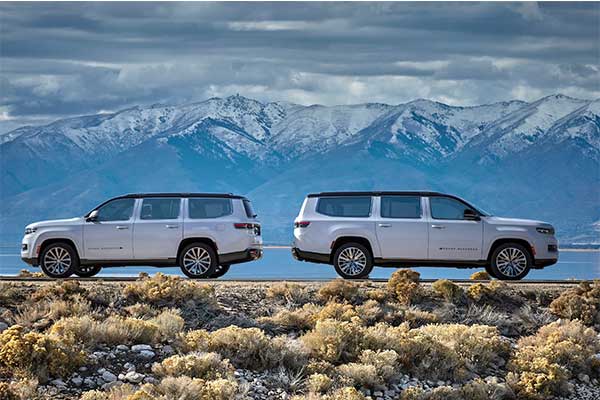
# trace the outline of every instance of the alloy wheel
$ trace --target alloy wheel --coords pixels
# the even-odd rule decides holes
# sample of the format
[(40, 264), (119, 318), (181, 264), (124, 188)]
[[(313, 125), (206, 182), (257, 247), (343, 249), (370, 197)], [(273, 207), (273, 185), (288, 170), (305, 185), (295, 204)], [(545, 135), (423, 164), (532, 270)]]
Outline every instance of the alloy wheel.
[(527, 267), (527, 258), (523, 251), (517, 248), (511, 247), (507, 247), (499, 252), (496, 258), (496, 267), (502, 274), (508, 277), (515, 277), (521, 274)]
[(363, 272), (367, 265), (367, 257), (365, 253), (360, 249), (356, 247), (347, 247), (340, 253), (338, 257), (338, 261), (339, 269), (346, 274), (352, 276), (358, 275)]
[(200, 275), (206, 273), (210, 269), (212, 260), (210, 255), (208, 251), (202, 248), (198, 247), (192, 247), (184, 254), (183, 259), (183, 267), (190, 273), (194, 275)]
[(45, 255), (43, 260), (45, 268), (51, 273), (56, 275), (60, 275), (66, 272), (70, 268), (72, 264), (72, 260), (71, 256), (67, 250), (61, 247), (54, 247), (47, 251)]

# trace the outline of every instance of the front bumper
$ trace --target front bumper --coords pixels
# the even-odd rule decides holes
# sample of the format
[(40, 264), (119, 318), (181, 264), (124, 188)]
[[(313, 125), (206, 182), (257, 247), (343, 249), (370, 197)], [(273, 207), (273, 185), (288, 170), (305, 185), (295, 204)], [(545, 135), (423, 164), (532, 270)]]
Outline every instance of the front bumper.
[(537, 269), (541, 269), (555, 264), (558, 262), (558, 258), (554, 258), (552, 259), (536, 259), (534, 263), (534, 268)]
[(242, 263), (246, 262), (255, 261), (262, 258), (263, 252), (262, 248), (250, 248), (240, 252), (228, 253), (219, 255), (219, 265), (229, 265)]

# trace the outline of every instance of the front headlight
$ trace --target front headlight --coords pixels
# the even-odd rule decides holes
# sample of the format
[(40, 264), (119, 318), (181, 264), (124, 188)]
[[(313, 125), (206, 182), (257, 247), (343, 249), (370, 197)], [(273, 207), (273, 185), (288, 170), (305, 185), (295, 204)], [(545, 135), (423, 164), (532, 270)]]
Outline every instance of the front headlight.
[(34, 227), (30, 228), (26, 228), (25, 231), (25, 235), (31, 234), (36, 232), (38, 228), (37, 227)]
[(537, 227), (536, 230), (539, 233), (543, 234), (552, 235), (555, 233), (554, 228), (550, 227), (551, 228), (545, 227)]

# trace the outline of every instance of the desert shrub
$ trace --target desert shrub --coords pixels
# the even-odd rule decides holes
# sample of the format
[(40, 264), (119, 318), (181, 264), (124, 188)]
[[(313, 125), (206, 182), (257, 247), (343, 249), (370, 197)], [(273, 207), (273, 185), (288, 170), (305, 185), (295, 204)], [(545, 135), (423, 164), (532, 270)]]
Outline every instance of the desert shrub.
[(519, 340), (517, 350), (511, 359), (509, 365), (511, 372), (509, 379), (516, 392), (523, 398), (543, 398), (568, 392), (568, 379), (581, 373), (596, 375), (600, 374), (598, 361), (595, 355), (600, 351), (600, 342), (594, 329), (586, 328), (580, 321), (558, 321), (542, 327), (534, 336), (523, 337)]
[(87, 292), (85, 288), (80, 285), (79, 281), (73, 280), (68, 280), (49, 282), (41, 287), (32, 294), (31, 299), (35, 302), (46, 299), (55, 298), (66, 300), (70, 299), (72, 296), (77, 294), (85, 296)]
[(283, 282), (279, 283), (276, 283), (269, 286), (266, 291), (266, 297), (269, 299), (284, 301), (288, 303), (297, 304), (302, 304), (308, 301), (309, 295), (307, 288), (303, 285), (298, 284), (294, 283)]
[(199, 284), (193, 281), (183, 279), (177, 276), (171, 276), (158, 273), (153, 277), (145, 277), (138, 281), (127, 285), (123, 291), (125, 297), (135, 302), (145, 302), (156, 306), (173, 305), (180, 305), (186, 302), (191, 301), (198, 303), (214, 305), (216, 301), (214, 294), (214, 289), (208, 285)]
[(128, 316), (135, 318), (148, 319), (156, 316), (159, 312), (159, 310), (146, 303), (136, 303), (131, 305), (123, 307), (123, 309)]
[(307, 382), (307, 386), (310, 392), (317, 393), (323, 393), (327, 391), (331, 388), (333, 384), (333, 380), (328, 376), (320, 373), (316, 373), (309, 376)]
[(0, 306), (11, 305), (21, 301), (23, 297), (23, 293), (12, 283), (0, 282)]
[(315, 322), (315, 317), (321, 308), (314, 304), (308, 303), (300, 308), (291, 310), (287, 309), (280, 309), (273, 315), (269, 317), (262, 317), (257, 320), (260, 322), (273, 324), (287, 328), (302, 330), (306, 330), (312, 328)]
[(18, 275), (18, 277), (23, 278), (44, 278), (45, 276), (46, 275), (42, 272), (32, 272), (28, 270), (24, 269), (21, 269)]
[(353, 385), (360, 387), (368, 387), (372, 388), (383, 385), (389, 381), (394, 376), (398, 358), (398, 354), (393, 350), (378, 351), (366, 350), (359, 355), (359, 362), (340, 365), (337, 370), (342, 376), (350, 380)]
[(322, 301), (343, 300), (351, 302), (357, 299), (359, 292), (359, 288), (357, 284), (343, 279), (335, 279), (322, 286), (319, 290), (317, 296)]
[(490, 383), (477, 379), (457, 388), (445, 386), (438, 387), (427, 391), (417, 387), (412, 387), (407, 389), (402, 392), (401, 400), (511, 400), (515, 398), (514, 394), (510, 388), (504, 383)]
[(481, 283), (475, 283), (475, 284), (468, 286), (467, 293), (470, 298), (477, 302), (487, 298), (491, 297), (492, 292), (485, 284)]
[[(395, 314), (395, 310), (384, 310), (378, 301), (374, 300), (367, 300), (362, 304), (355, 307), (355, 313), (365, 324), (370, 325), (375, 323), (386, 317), (386, 315)], [(392, 318), (396, 317), (394, 315)]]
[(339, 303), (334, 301), (330, 301), (316, 314), (315, 318), (318, 322), (318, 320), (332, 319), (343, 321), (350, 321), (354, 318), (359, 317), (356, 311), (352, 305), (347, 303)]
[(403, 317), (405, 321), (409, 322), (411, 326), (418, 326), (426, 324), (436, 323), (439, 319), (437, 315), (433, 313), (428, 311), (422, 310), (414, 306), (410, 306), (404, 310)]
[(220, 354), (214, 353), (205, 353), (199, 352), (197, 353), (191, 353), (183, 356), (177, 355), (167, 358), (160, 363), (156, 363), (152, 366), (152, 370), (156, 375), (161, 377), (186, 375), (192, 378), (199, 378), (207, 380), (211, 380), (231, 377), (234, 369), (228, 360), (223, 360)]
[(187, 349), (209, 352), (216, 352), (228, 359), (239, 368), (254, 369), (267, 369), (279, 366), (291, 368), (298, 368), (304, 364), (306, 351), (300, 342), (282, 337), (269, 338), (263, 331), (257, 328), (242, 328), (235, 326), (229, 326), (210, 333), (203, 330), (198, 330), (187, 333), (184, 340)]
[(460, 300), (463, 296), (464, 292), (462, 288), (456, 284), (446, 279), (437, 280), (432, 284), (432, 288), (434, 292), (438, 295), (442, 297), (447, 301), (453, 303)]
[(485, 271), (478, 271), (476, 272), (472, 273), (469, 279), (474, 280), (491, 280), (491, 278), (489, 274)]
[(99, 321), (88, 316), (64, 318), (58, 321), (51, 327), (50, 332), (57, 335), (70, 338), (87, 346), (92, 346), (98, 343), (103, 343), (112, 345), (121, 344), (144, 343), (156, 343), (173, 338), (183, 329), (184, 321), (175, 310), (165, 310), (153, 319), (146, 320), (116, 316), (111, 316), (106, 319)]
[(51, 376), (65, 377), (85, 362), (85, 354), (75, 347), (71, 341), (51, 335), (34, 332), (26, 332), (24, 328), (18, 325), (14, 325), (0, 333), (0, 374), (11, 377), (35, 377), (44, 382)]
[(221, 379), (206, 381), (202, 379), (192, 378), (185, 376), (178, 377), (167, 377), (163, 379), (157, 384), (144, 384), (140, 388), (136, 388), (130, 385), (122, 385), (114, 387), (105, 392), (101, 391), (90, 391), (83, 393), (81, 400), (170, 400), (174, 399), (187, 400), (227, 400), (234, 399), (238, 389), (237, 383), (233, 380)]
[(458, 323), (469, 324), (479, 324), (490, 325), (499, 327), (509, 322), (508, 316), (500, 311), (492, 305), (488, 304), (472, 304), (474, 303), (468, 305), (466, 309), (457, 316)]
[(395, 350), (398, 356), (398, 363), (404, 371), (425, 379), (454, 379), (462, 382), (475, 374), (486, 373), (495, 364), (504, 364), (510, 350), (509, 343), (500, 336), (495, 328), (477, 325), (469, 326), (454, 324), (429, 325), (414, 329), (410, 329), (407, 323), (395, 327), (381, 323), (365, 329), (362, 339), (364, 348), (376, 350), (383, 350), (388, 349)]
[(31, 327), (35, 325), (40, 329), (63, 317), (90, 315), (92, 312), (92, 307), (89, 301), (78, 294), (72, 296), (69, 300), (51, 297), (46, 301), (39, 301), (34, 303), (28, 302), (24, 302), (18, 306), (13, 319), (16, 324), (26, 327)]
[(519, 325), (521, 329), (521, 332), (533, 332), (538, 330), (539, 328), (552, 322), (556, 319), (550, 312), (545, 309), (540, 309), (533, 306), (529, 304), (526, 304), (520, 308), (516, 314), (519, 321)]
[(600, 280), (597, 280), (592, 283), (588, 282), (583, 282), (576, 288), (568, 290), (564, 292), (550, 304), (551, 312), (562, 318), (573, 319), (578, 319), (587, 325), (600, 324)]
[(0, 382), (0, 399), (5, 400), (20, 400), (19, 396), (12, 390), (11, 385), (7, 382)]
[(499, 335), (498, 330), (494, 327), (482, 325), (475, 325), (469, 326), (457, 324), (445, 324), (443, 325), (428, 325), (417, 329), (417, 334), (423, 334), (430, 337), (455, 351), (464, 366), (479, 374), (486, 373), (494, 364), (503, 366), (510, 353), (510, 343)]
[(354, 321), (341, 321), (330, 319), (322, 320), (317, 322), (314, 329), (302, 336), (301, 339), (309, 350), (311, 355), (316, 358), (333, 363), (352, 361), (356, 358), (359, 349), (361, 334), (361, 327), (357, 317)]
[(377, 302), (381, 303), (387, 300), (388, 296), (388, 292), (386, 290), (382, 289), (372, 289), (365, 292), (365, 295), (368, 299), (377, 301)]
[(420, 288), (419, 283), (420, 273), (407, 269), (401, 269), (394, 272), (389, 279), (387, 285), (387, 289), (391, 296), (395, 298), (400, 302), (404, 304), (410, 304), (416, 301), (420, 295)]

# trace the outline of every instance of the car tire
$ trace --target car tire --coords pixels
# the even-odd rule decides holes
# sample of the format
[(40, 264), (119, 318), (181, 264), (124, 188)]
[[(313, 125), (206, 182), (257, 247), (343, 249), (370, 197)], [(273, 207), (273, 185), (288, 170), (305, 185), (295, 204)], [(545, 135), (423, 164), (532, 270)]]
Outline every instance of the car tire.
[(218, 264), (217, 261), (217, 256), (212, 246), (202, 242), (198, 242), (187, 245), (181, 252), (179, 258), (179, 265), (183, 273), (187, 276), (194, 279), (205, 279), (210, 278), (214, 274)]
[(39, 259), (39, 265), (43, 272), (50, 278), (59, 279), (66, 278), (72, 275), (79, 266), (79, 259), (77, 253), (73, 247), (66, 243), (59, 242), (51, 244), (45, 247), (41, 253)]
[(230, 267), (229, 265), (218, 265), (215, 270), (215, 272), (209, 277), (212, 278), (217, 278), (221, 277), (227, 273)]
[(491, 278), (495, 278), (498, 279), (498, 278), (495, 274), (490, 264), (488, 264), (485, 266), (485, 270)]
[(524, 246), (518, 243), (506, 243), (499, 246), (493, 251), (491, 259), (491, 270), (496, 278), (502, 280), (519, 280), (525, 277), (530, 270), (533, 263), (533, 258), (530, 251)]
[(346, 243), (337, 248), (334, 254), (333, 261), (336, 272), (344, 279), (363, 279), (368, 277), (373, 268), (373, 261), (371, 252), (364, 245), (357, 243)]
[(102, 267), (95, 265), (80, 265), (74, 272), (75, 275), (86, 278), (88, 277), (92, 277), (99, 273), (101, 271)]

